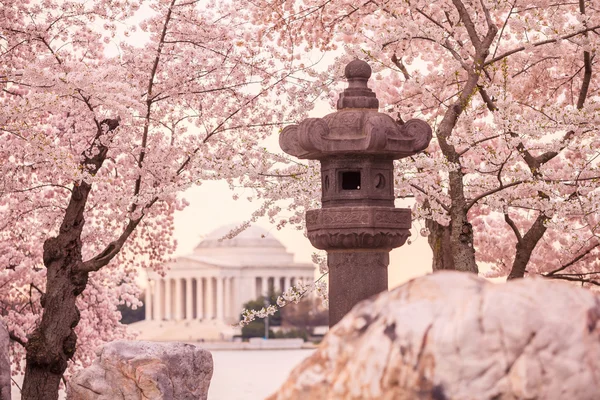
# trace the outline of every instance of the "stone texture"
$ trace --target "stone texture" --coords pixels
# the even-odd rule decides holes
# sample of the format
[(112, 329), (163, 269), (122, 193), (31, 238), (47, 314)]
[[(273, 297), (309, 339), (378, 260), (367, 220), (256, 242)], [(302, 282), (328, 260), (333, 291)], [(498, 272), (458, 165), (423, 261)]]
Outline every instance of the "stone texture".
[(4, 322), (0, 321), (0, 400), (11, 400), (11, 366), (9, 352), (10, 339), (7, 328)]
[(555, 400), (570, 399), (585, 400), (600, 399), (600, 295), (566, 283), (536, 278), (518, 280), (503, 284), (494, 284), (470, 274), (455, 272), (439, 272), (413, 281), (360, 303), (330, 331), (316, 352), (293, 371), (288, 380), (269, 400), (370, 399), (430, 399), (491, 400), (526, 399)]
[(130, 400), (186, 400), (207, 399), (208, 390), (213, 371), (213, 365), (211, 353), (190, 344), (176, 343), (163, 343), (127, 341), (117, 341), (106, 344), (98, 352), (98, 357), (91, 366), (76, 373), (69, 381), (67, 400), (115, 400), (119, 399)]
[(336, 252), (328, 252), (329, 284), (329, 298), (337, 301), (334, 307), (329, 306), (329, 320), (340, 321), (359, 301), (388, 290), (388, 277), (389, 253), (369, 251), (359, 252)]

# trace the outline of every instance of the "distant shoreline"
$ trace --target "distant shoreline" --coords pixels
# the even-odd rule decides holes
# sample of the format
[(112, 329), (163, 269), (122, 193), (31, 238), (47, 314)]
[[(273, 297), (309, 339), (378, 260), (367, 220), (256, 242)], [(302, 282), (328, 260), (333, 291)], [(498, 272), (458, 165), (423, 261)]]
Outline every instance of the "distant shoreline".
[(318, 346), (311, 342), (305, 342), (301, 339), (270, 339), (266, 340), (262, 338), (252, 338), (249, 342), (229, 341), (208, 341), (204, 342), (196, 341), (193, 342), (189, 341), (184, 342), (208, 350), (279, 350), (311, 349), (315, 349)]

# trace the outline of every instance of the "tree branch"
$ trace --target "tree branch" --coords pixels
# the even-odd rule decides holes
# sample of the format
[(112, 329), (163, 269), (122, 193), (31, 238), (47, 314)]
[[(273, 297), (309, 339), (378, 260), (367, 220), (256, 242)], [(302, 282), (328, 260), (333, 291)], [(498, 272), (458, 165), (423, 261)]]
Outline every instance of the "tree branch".
[(110, 242), (108, 246), (99, 254), (93, 258), (79, 264), (78, 269), (83, 272), (90, 272), (97, 271), (108, 264), (119, 252), (128, 238), (135, 229), (141, 220), (141, 216), (138, 220), (130, 220), (125, 228), (117, 240)]
[(504, 212), (504, 219), (506, 223), (510, 226), (514, 233), (517, 238), (517, 240), (520, 244), (522, 241), (522, 237), (520, 232), (514, 221), (512, 220), (508, 214), (508, 212)]
[(595, 280), (586, 278), (583, 278), (583, 276), (577, 277), (572, 276), (568, 275), (554, 275), (550, 276), (547, 276), (547, 278), (555, 279), (559, 279), (563, 280), (576, 282), (587, 283), (597, 286), (600, 286), (600, 281)]
[(460, 0), (452, 0), (452, 2), (458, 11), (459, 14), (464, 23), (465, 27), (472, 42), (477, 51), (481, 46), (481, 40), (478, 35), (474, 24), (470, 17), (470, 15), (468, 11), (464, 5)]
[(496, 188), (492, 189), (477, 196), (467, 203), (466, 208), (468, 210), (472, 207), (480, 200), (483, 198), (501, 191), (508, 188), (522, 184), (528, 182), (526, 181), (517, 181), (504, 185), (502, 185)]
[(564, 264), (560, 267), (546, 274), (544, 276), (551, 277), (559, 272), (564, 270), (575, 264), (586, 256), (594, 249), (600, 246), (600, 242), (597, 243), (591, 246), (582, 253), (578, 255), (568, 262)]
[(12, 332), (9, 332), (9, 336), (11, 340), (19, 344), (24, 347), (25, 347), (27, 343), (22, 340), (18, 337)]
[(444, 204), (438, 199), (432, 196), (433, 195), (429, 193), (420, 187), (416, 185), (411, 183), (410, 186), (421, 192), (427, 196), (428, 196), (428, 198), (435, 200), (444, 210), (448, 212), (450, 211), (449, 207)]
[[(600, 28), (600, 25), (596, 25), (596, 26), (589, 28), (584, 29), (570, 34), (538, 42), (532, 44), (533, 47), (538, 47), (546, 44), (550, 44), (576, 36), (587, 32), (596, 30), (596, 29)], [(518, 52), (525, 50), (525, 45), (517, 48), (510, 50), (500, 55), (485, 62), (483, 66), (488, 66), (509, 56)]]

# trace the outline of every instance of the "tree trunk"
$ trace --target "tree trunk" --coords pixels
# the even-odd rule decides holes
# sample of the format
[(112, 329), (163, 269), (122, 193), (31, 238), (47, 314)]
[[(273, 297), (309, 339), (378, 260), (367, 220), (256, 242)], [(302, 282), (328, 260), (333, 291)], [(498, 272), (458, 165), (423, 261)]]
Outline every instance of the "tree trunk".
[(454, 262), (451, 251), (450, 232), (451, 227), (442, 225), (431, 219), (426, 219), (425, 224), (429, 232), (428, 241), (433, 253), (432, 266), (432, 271), (445, 270), (455, 270)]
[(76, 306), (76, 297), (83, 292), (87, 284), (88, 274), (78, 269), (82, 262), (82, 253), (81, 233), (85, 222), (83, 216), (84, 209), (91, 186), (83, 181), (77, 187), (75, 185), (58, 236), (44, 241), (43, 261), (47, 269), (47, 280), (46, 291), (41, 300), (43, 311), (41, 323), (29, 337), (26, 346), (26, 366), (22, 396), (22, 400), (54, 400), (58, 398), (59, 383), (67, 366), (68, 360), (72, 358), (75, 352), (77, 337), (73, 330), (79, 322), (80, 314)]
[(459, 271), (478, 273), (478, 267), (475, 260), (475, 252), (473, 244), (474, 240), (472, 226), (469, 222), (467, 216), (468, 210), (464, 192), (463, 173), (459, 170), (449, 171), (449, 193), (452, 201), (449, 214), (451, 219), (450, 230), (450, 247), (455, 269)]
[[(467, 272), (478, 273), (478, 268), (475, 258), (475, 251), (473, 245), (474, 240), (472, 226), (468, 221), (467, 215), (468, 209), (463, 188), (463, 177), (461, 171), (452, 171), (449, 173), (450, 181), (450, 188), (449, 193), (451, 197), (451, 204), (449, 210), (450, 222), (448, 226), (444, 226), (430, 219), (426, 219), (426, 226), (429, 231), (428, 241), (433, 253), (432, 267), (433, 271), (442, 270), (455, 270)], [(424, 207), (428, 207), (428, 203), (424, 202)]]
[(547, 229), (545, 225), (548, 218), (542, 213), (540, 213), (526, 234), (521, 238), (518, 237), (514, 262), (509, 275), (507, 279), (509, 280), (524, 277), (525, 272), (532, 253)]

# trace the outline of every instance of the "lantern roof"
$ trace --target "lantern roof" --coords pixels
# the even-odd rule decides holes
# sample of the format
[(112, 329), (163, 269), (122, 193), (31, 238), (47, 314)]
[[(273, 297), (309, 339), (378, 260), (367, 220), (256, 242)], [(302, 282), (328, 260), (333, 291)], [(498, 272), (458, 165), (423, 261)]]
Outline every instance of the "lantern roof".
[(371, 75), (371, 67), (363, 60), (354, 60), (345, 66), (345, 75), (349, 86), (340, 94), (337, 104), (338, 111), (321, 118), (309, 118), (296, 125), (287, 126), (282, 132), (279, 139), (280, 147), (288, 154), (303, 159), (320, 159), (336, 156), (378, 155), (386, 158), (399, 159), (413, 155), (427, 147), (432, 137), (432, 130), (426, 122), (418, 119), (412, 119), (403, 124), (398, 123), (388, 115), (378, 112), (379, 102), (375, 94), (368, 86), (368, 81)]

